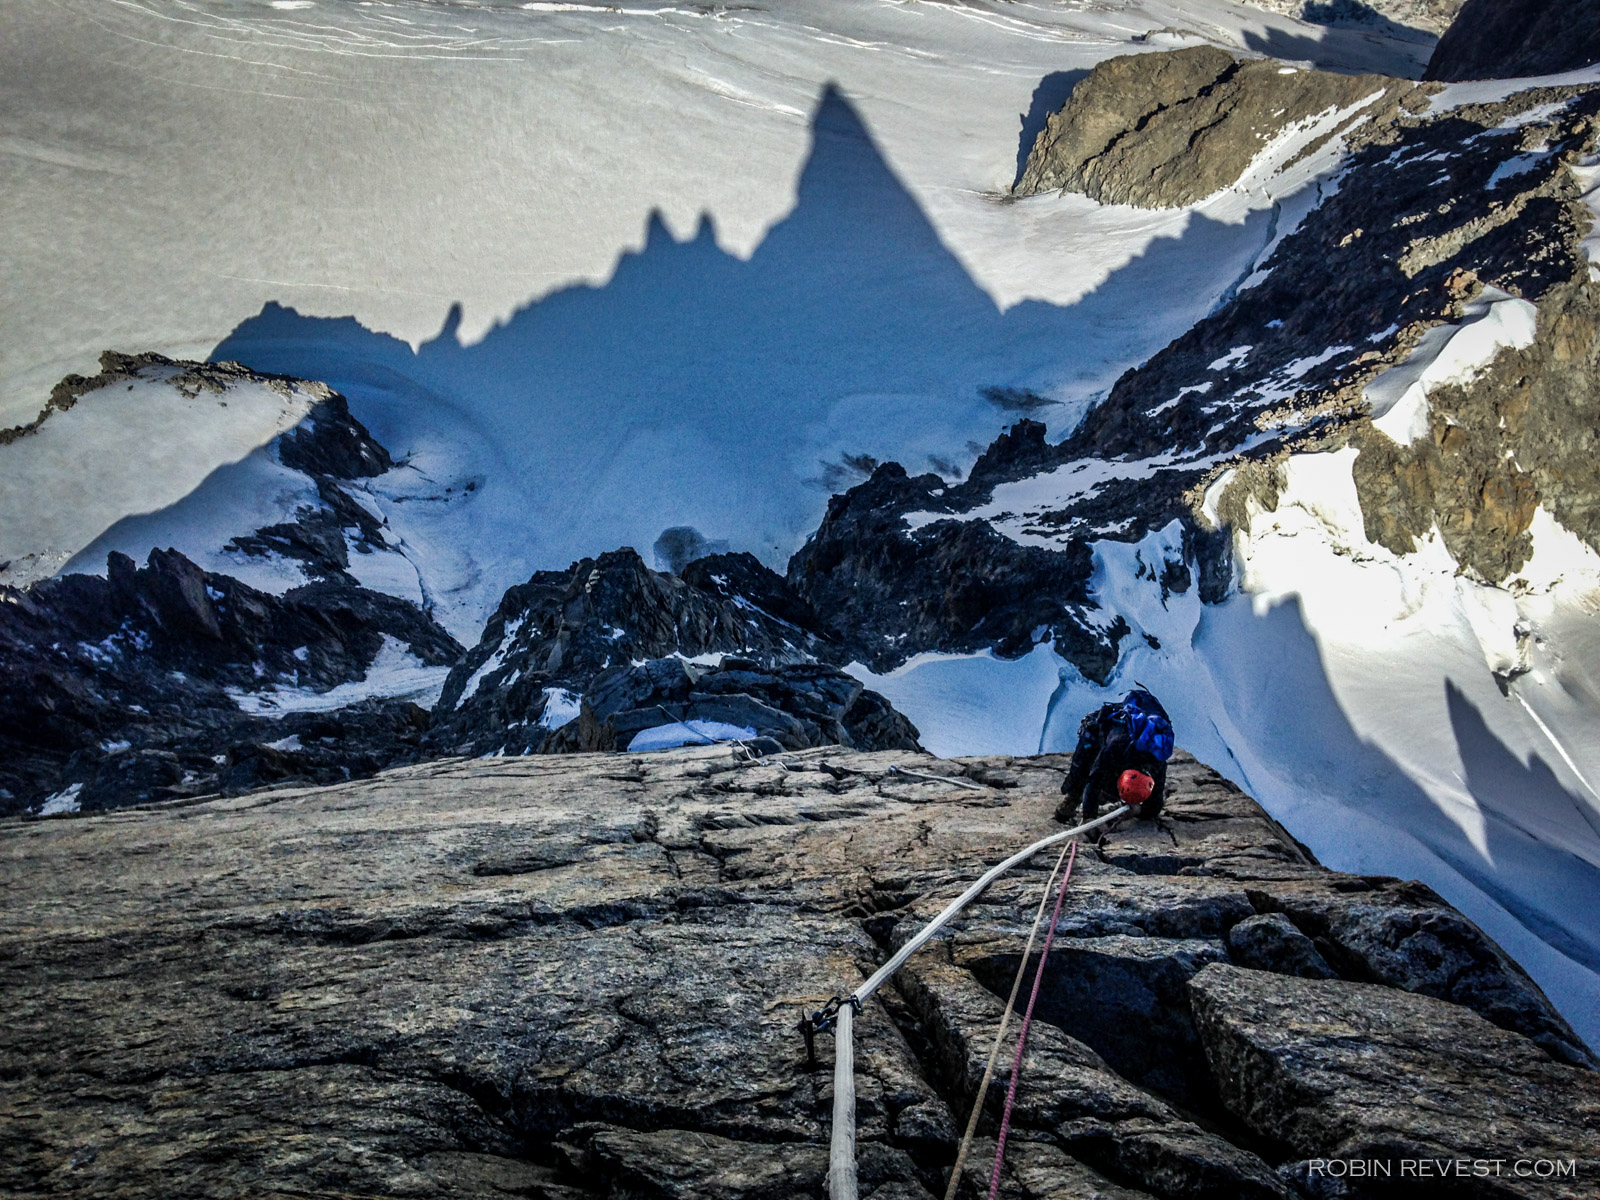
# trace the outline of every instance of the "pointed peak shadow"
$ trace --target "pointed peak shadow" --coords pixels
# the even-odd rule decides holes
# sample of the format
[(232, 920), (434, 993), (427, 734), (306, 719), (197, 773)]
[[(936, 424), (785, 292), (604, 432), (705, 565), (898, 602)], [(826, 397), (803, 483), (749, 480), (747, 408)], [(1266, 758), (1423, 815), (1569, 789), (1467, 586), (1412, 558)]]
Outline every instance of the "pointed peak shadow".
[(989, 397), (1000, 394), (1069, 401), (1059, 420), (1070, 424), (1087, 398), (1204, 313), (1150, 305), (1149, 295), (1225, 286), (1257, 246), (1267, 217), (1231, 227), (1196, 212), (1173, 236), (1157, 237), (1071, 306), (1029, 299), (1004, 310), (955, 254), (888, 160), (854, 102), (831, 83), (817, 97), (793, 206), (744, 258), (722, 249), (709, 212), (680, 240), (661, 206), (645, 214), (642, 242), (622, 253), (604, 283), (575, 282), (532, 300), (468, 345), (460, 341), (461, 305), (451, 305), (437, 334), (416, 347), (347, 318), (307, 317), (274, 302), (238, 326), (212, 353), (259, 369), (324, 381), (349, 397), (353, 412), (391, 452), (440, 483), (455, 477), (485, 480), (474, 501), (475, 526), (448, 536), (471, 541), (474, 560), (504, 564), (469, 586), (487, 591), (620, 544), (649, 548), (666, 528), (689, 525), (779, 568), (823, 515), (827, 464), (865, 456), (923, 471), (967, 464), (1007, 421)]

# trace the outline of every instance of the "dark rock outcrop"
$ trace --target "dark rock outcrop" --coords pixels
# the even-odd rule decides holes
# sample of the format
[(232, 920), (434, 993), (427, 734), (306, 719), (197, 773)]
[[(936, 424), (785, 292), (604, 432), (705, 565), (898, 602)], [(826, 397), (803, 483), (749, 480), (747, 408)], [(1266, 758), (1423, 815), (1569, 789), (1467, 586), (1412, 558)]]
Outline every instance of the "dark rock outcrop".
[(885, 699), (842, 671), (823, 664), (782, 664), (769, 667), (747, 659), (724, 657), (716, 667), (703, 667), (674, 656), (598, 674), (584, 694), (578, 716), (549, 734), (538, 746), (542, 753), (626, 750), (641, 731), (676, 723), (709, 722), (754, 730), (754, 736), (790, 750), (833, 745), (862, 750), (921, 750), (916, 728)]
[[(0, 864), (12, 915), (0, 937), (0, 1108), (8, 1126), (0, 1189), (13, 1196), (316, 1195), (761, 1200), (823, 1196), (831, 1099), (830, 1038), (809, 1069), (795, 1020), (858, 982), (981, 868), (1050, 829), (1064, 758), (954, 760), (812, 749), (742, 764), (725, 746), (655, 754), (461, 761), (406, 767), (369, 781), (99, 818), (0, 824)], [(1301, 1200), (1309, 1157), (1570, 1159), (1584, 1189), (1600, 1170), (1595, 1071), (1558, 1060), (1511, 1025), (1561, 1027), (1536, 988), (1470, 925), (1516, 1018), (1350, 976), (1314, 980), (1230, 962), (1261, 924), (1301, 926), (1306, 894), (1320, 895), (1326, 928), (1342, 927), (1334, 911), (1388, 896), (1459, 922), (1448, 906), (1415, 885), (1322, 870), (1245, 797), (1181, 754), (1161, 820), (1113, 831), (1104, 847), (1081, 849), (1020, 1077), (1005, 1168), (1008, 1190), (1063, 1200)], [(861, 1195), (879, 1200), (927, 1200), (942, 1188), (1054, 855), (1045, 855), (997, 884), (863, 1008), (856, 1040)], [(991, 1091), (961, 1196), (984, 1196), (1010, 1057)], [(1437, 1185), (1430, 1196), (1567, 1197), (1589, 1194), (1510, 1174), (1491, 1191)], [(987, 784), (980, 792), (891, 773), (895, 765)], [(1427, 947), (1398, 943), (1421, 979)]]
[[(687, 700), (697, 669), (681, 661), (730, 654), (772, 667), (836, 658), (836, 651), (810, 605), (750, 554), (708, 556), (689, 565), (682, 577), (649, 569), (635, 551), (626, 548), (578, 562), (565, 571), (542, 571), (507, 592), (480, 640), (451, 673), (441, 696), (430, 741), (446, 753), (537, 752), (552, 727), (572, 714), (580, 696), (589, 698), (591, 723), (576, 744), (570, 735), (559, 744), (564, 748), (613, 749), (611, 735), (600, 735), (598, 727), (627, 708)], [(614, 695), (603, 703), (593, 694), (603, 678)], [(633, 667), (671, 656), (674, 662), (635, 672)], [(632, 731), (645, 727), (630, 718), (623, 722)], [(667, 723), (658, 711), (650, 725)], [(631, 690), (637, 704), (619, 698)]]
[(1467, 0), (1431, 55), (1424, 78), (1442, 81), (1512, 78), (1553, 74), (1581, 68), (1600, 61), (1600, 0)]
[[(1007, 657), (1022, 654), (1047, 637), (1090, 678), (1104, 679), (1117, 661), (1117, 644), (1127, 628), (1098, 614), (1086, 595), (1093, 559), (1086, 545), (1062, 553), (1017, 544), (986, 523), (953, 517), (985, 493), (985, 485), (1009, 468), (1024, 471), (1046, 453), (1043, 424), (1019, 421), (978, 461), (966, 483), (949, 489), (937, 475), (909, 477), (897, 463), (881, 465), (867, 482), (831, 500), (822, 524), (788, 565), (789, 584), (817, 611), (826, 613), (845, 652), (876, 670), (886, 669), (922, 649), (960, 651), (992, 646)], [(921, 512), (925, 522), (911, 528), (906, 517)]]
[(381, 520), (351, 494), (353, 482), (383, 474), (395, 465), (387, 450), (350, 414), (345, 397), (325, 388), (326, 396), (300, 425), (277, 438), (273, 446), (282, 465), (308, 475), (317, 489), (318, 504), (301, 506), (290, 521), (278, 522), (232, 538), (223, 549), (252, 557), (276, 557), (294, 560), (308, 579), (358, 586), (356, 578), (349, 572), (351, 550), (363, 554), (392, 549)]
[[(1194, 203), (1235, 183), (1271, 140), (1289, 126), (1316, 115), (1372, 100), (1340, 124), (1339, 134), (1362, 122), (1387, 121), (1414, 92), (1416, 85), (1380, 76), (1350, 76), (1284, 66), (1275, 59), (1238, 60), (1220, 48), (1203, 46), (1174, 51), (1115, 57), (1096, 65), (1040, 133), (1013, 194), (1024, 196), (1058, 190), (1081, 192), (1101, 202), (1161, 209)], [(1336, 133), (1330, 129), (1308, 151)]]
[(106, 578), (69, 574), (19, 590), (0, 587), (0, 804), (14, 812), (70, 787), (75, 803), (87, 807), (247, 788), (273, 779), (328, 780), (369, 773), (414, 755), (427, 716), (413, 704), (371, 702), (341, 715), (298, 713), (281, 721), (249, 716), (240, 700), (270, 710), (279, 688), (318, 693), (363, 678), (391, 642), (421, 664), (443, 668), (460, 656), (460, 645), (413, 604), (379, 593), (333, 584), (308, 585), (278, 597), (257, 591), (227, 576), (206, 572), (174, 550), (157, 550), (142, 569), (120, 553), (111, 555)]

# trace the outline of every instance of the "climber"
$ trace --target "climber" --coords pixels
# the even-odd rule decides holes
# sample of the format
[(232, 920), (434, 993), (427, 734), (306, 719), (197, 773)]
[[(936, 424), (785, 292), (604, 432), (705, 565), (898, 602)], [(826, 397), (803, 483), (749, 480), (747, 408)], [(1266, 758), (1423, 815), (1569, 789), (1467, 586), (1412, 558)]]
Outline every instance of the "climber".
[(1081, 803), (1083, 820), (1093, 820), (1104, 805), (1129, 804), (1143, 819), (1152, 819), (1160, 812), (1165, 796), (1166, 762), (1175, 746), (1171, 722), (1160, 703), (1148, 690), (1135, 689), (1119, 702), (1104, 705), (1083, 719), (1063, 790), (1063, 798), (1054, 815), (1058, 821), (1072, 821)]

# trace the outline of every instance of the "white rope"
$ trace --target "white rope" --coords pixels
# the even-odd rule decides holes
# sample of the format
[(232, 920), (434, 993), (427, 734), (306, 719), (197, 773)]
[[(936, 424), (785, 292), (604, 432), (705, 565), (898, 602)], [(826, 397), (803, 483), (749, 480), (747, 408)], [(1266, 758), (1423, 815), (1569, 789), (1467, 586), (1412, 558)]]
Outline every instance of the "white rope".
[(1132, 811), (1131, 807), (1123, 805), (1110, 812), (1082, 825), (1046, 837), (991, 868), (909, 941), (853, 994), (853, 999), (859, 1003), (866, 1000), (918, 950), (997, 878), (1013, 867), (1029, 859), (1040, 851), (1106, 824)]
[(853, 1066), (853, 1007), (846, 1003), (837, 1014), (835, 1045), (833, 1128), (828, 1179), (829, 1200), (857, 1200), (855, 1093)]
[(967, 780), (953, 777), (937, 775), (904, 768), (897, 765), (891, 765), (888, 769), (891, 774), (909, 777), (927, 781), (948, 783), (960, 787), (972, 790), (987, 790), (984, 786)]
[(855, 1148), (856, 1142), (852, 1031), (854, 1010), (869, 997), (919, 949), (1001, 875), (1046, 848), (1068, 840), (1106, 824), (1134, 810), (1126, 804), (1088, 823), (1049, 835), (990, 869), (911, 939), (896, 954), (839, 1006), (835, 1040), (834, 1108), (828, 1183), (830, 1200), (857, 1200)]
[(996, 1037), (990, 1052), (948, 1182), (944, 1200), (953, 1200), (959, 1186), (962, 1170), (970, 1149), (1014, 1010), (1016, 1001), (1046, 909), (1055, 890), (1055, 883), (1071, 847), (1064, 846), (1053, 868), (1041, 896), (1035, 920), (1017, 970)]

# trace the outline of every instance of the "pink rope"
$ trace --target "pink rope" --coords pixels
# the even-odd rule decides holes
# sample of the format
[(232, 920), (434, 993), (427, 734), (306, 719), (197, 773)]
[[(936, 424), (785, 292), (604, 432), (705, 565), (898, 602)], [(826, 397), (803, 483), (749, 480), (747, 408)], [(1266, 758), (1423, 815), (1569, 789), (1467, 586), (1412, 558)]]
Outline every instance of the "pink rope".
[(1017, 1047), (1000, 1125), (996, 1152), (991, 1178), (988, 1200), (996, 1200), (999, 1193), (1002, 1165), (1030, 1025), (1067, 886), (1070, 880), (1075, 859), (1077, 843), (1073, 841), (1068, 862), (1059, 888), (1054, 909), (1018, 1037)]

